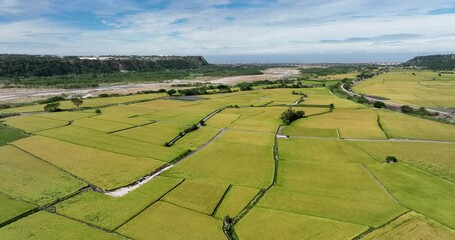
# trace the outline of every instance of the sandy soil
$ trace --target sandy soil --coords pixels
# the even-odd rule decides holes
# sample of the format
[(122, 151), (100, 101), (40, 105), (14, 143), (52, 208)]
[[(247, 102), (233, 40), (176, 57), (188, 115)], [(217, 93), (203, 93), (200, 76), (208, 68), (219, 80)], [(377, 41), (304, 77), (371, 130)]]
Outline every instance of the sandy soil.
[(234, 84), (242, 82), (252, 82), (260, 80), (277, 80), (286, 77), (298, 74), (300, 70), (293, 68), (271, 68), (263, 71), (263, 75), (243, 76), (216, 78), (205, 77), (191, 80), (173, 80), (160, 83), (137, 83), (131, 84), (109, 85), (94, 88), (80, 89), (65, 89), (43, 88), (8, 88), (4, 89), (0, 88), (0, 103), (11, 103), (28, 102), (45, 98), (52, 96), (64, 94), (71, 95), (96, 96), (102, 93), (106, 93), (113, 94), (113, 93), (122, 94), (135, 93), (139, 91), (149, 90), (168, 89), (174, 84), (179, 84), (199, 82), (209, 82), (215, 84)]

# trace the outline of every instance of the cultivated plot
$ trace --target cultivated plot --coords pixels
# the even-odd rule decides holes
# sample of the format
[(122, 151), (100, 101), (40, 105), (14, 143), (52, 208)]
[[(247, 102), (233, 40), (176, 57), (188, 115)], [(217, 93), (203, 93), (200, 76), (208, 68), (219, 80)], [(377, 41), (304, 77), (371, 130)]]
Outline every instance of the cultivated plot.
[(148, 174), (166, 163), (150, 158), (128, 156), (86, 147), (40, 136), (34, 136), (12, 143), (17, 147), (34, 155), (66, 171), (71, 173), (100, 188), (107, 190), (127, 185)]
[(152, 181), (129, 193), (124, 196), (118, 198), (109, 196), (105, 194), (89, 191), (82, 193), (57, 205), (55, 210), (59, 213), (106, 229), (113, 230), (124, 224), (156, 201), (183, 181), (181, 179), (161, 177), (157, 177)]
[(223, 183), (262, 188), (269, 186), (273, 179), (274, 171), (273, 148), (273, 134), (257, 134), (249, 132), (235, 131), (228, 130), (226, 133), (203, 149), (183, 161), (171, 169), (164, 173), (164, 175), (182, 178), (187, 178), (200, 179)]
[(70, 240), (91, 239), (109, 240), (126, 239), (113, 233), (107, 233), (70, 219), (43, 211), (41, 211), (4, 227), (0, 229), (0, 239), (8, 240), (25, 239), (66, 239)]
[(178, 239), (183, 237), (189, 239), (224, 239), (225, 237), (221, 227), (223, 223), (219, 220), (201, 213), (190, 210), (168, 203), (160, 201), (154, 204), (139, 215), (117, 230), (118, 232), (136, 239)]
[(42, 206), (46, 205), (75, 192), (87, 185), (85, 183), (36, 158), (29, 154), (11, 146), (0, 147), (0, 176), (2, 176), (2, 180), (0, 183), (0, 192), (7, 194), (16, 198)]

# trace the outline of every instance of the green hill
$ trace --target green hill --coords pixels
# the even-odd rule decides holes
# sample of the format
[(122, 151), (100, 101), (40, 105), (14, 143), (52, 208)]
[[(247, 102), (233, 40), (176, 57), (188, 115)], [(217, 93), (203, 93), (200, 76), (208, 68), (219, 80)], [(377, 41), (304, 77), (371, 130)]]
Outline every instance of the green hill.
[(450, 54), (446, 55), (440, 55), (420, 56), (416, 57), (410, 60), (403, 64), (403, 66), (410, 67), (418, 67), (425, 68), (433, 70), (454, 70), (455, 68), (455, 54)]

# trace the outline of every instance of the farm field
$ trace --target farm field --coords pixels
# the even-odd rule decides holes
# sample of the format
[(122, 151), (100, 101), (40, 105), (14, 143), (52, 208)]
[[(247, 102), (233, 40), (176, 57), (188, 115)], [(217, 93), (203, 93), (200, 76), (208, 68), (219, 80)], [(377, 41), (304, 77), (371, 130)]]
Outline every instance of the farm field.
[(53, 214), (43, 211), (39, 212), (20, 220), (0, 229), (0, 239), (10, 240), (19, 239), (67, 239), (71, 240), (86, 239), (94, 239), (109, 240), (126, 239), (122, 237), (111, 233), (107, 233), (97, 229), (90, 227), (78, 222)]
[(451, 141), (455, 141), (455, 125), (450, 125), (434, 121), (414, 117), (394, 112), (388, 111), (383, 111), (377, 110), (380, 118), (381, 125), (391, 138), (396, 138), (417, 139), (428, 140)]
[(99, 193), (92, 191), (85, 192), (73, 198), (67, 200), (61, 203), (56, 206), (56, 211), (61, 214), (110, 230), (114, 230), (124, 224), (131, 218), (142, 211), (181, 183), (181, 179), (162, 177), (160, 176), (137, 190), (130, 193), (123, 197), (118, 198)]
[(2, 180), (0, 184), (0, 192), (37, 205), (43, 206), (75, 192), (87, 185), (85, 183), (36, 158), (29, 154), (11, 146), (4, 146), (0, 148), (0, 165), (1, 163), (0, 173)]
[(8, 143), (28, 136), (27, 135), (22, 131), (18, 129), (6, 126), (4, 124), (0, 123), (0, 146), (6, 145)]
[[(263, 188), (269, 186), (273, 178), (274, 165), (272, 152), (273, 134), (258, 134), (247, 132), (228, 130), (215, 141), (199, 152), (193, 155), (165, 173), (164, 176), (208, 180), (213, 182)], [(199, 167), (203, 164), (204, 168)]]
[(365, 239), (371, 240), (374, 239), (391, 239), (395, 240), (402, 239), (413, 239), (417, 238), (424, 239), (431, 239), (438, 240), (451, 239), (455, 238), (455, 231), (454, 231), (427, 218), (421, 215), (414, 212), (409, 212), (395, 220), (391, 223), (380, 229), (372, 233), (365, 236)]
[[(0, 130), (0, 239), (227, 239), (227, 235), (246, 239), (411, 239), (422, 236), (426, 239), (452, 239), (455, 227), (455, 137), (455, 126), (390, 111), (375, 109), (336, 97), (323, 87), (297, 89), (265, 89), (199, 96), (194, 98), (169, 97), (142, 102), (131, 102), (142, 98), (161, 96), (156, 94), (124, 98), (90, 99), (92, 105), (103, 104), (98, 113), (93, 109), (52, 113), (39, 112), (6, 118)], [(280, 115), (289, 108), (304, 111), (306, 116), (284, 126)], [(185, 134), (172, 145), (164, 145), (204, 117), (204, 122), (195, 130)], [(309, 95), (300, 104), (294, 105), (301, 96), (292, 94), (296, 90)], [(398, 163), (384, 163), (388, 156), (397, 157)], [(328, 105), (333, 103), (335, 107), (331, 112)], [(122, 100), (130, 103), (118, 105)]]
[(7, 221), (23, 214), (36, 208), (34, 205), (17, 200), (2, 194), (0, 194), (0, 226), (4, 226), (2, 225)]
[(387, 98), (392, 102), (403, 104), (430, 107), (455, 107), (455, 74), (441, 74), (441, 76), (436, 72), (424, 70), (399, 70), (393, 70), (387, 73), (380, 75), (356, 85), (353, 89), (355, 92)]
[(38, 136), (28, 138), (14, 142), (15, 146), (44, 160), (93, 184), (103, 189), (108, 190), (126, 185), (133, 182), (164, 164), (164, 162), (149, 158), (141, 157), (133, 157), (81, 146), (44, 137)]

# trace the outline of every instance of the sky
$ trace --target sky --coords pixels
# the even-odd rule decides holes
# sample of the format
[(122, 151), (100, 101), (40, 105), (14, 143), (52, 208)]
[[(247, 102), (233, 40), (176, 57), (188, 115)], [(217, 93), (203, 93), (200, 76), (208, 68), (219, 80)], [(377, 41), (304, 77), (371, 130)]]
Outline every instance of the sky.
[(406, 61), (414, 56), (455, 52), (455, 1), (441, 0), (259, 0), (244, 1), (234, 0), (31, 0), (0, 0), (0, 53), (75, 55), (201, 55), (213, 63), (242, 63), (291, 62), (295, 63), (328, 62), (361, 62)]

